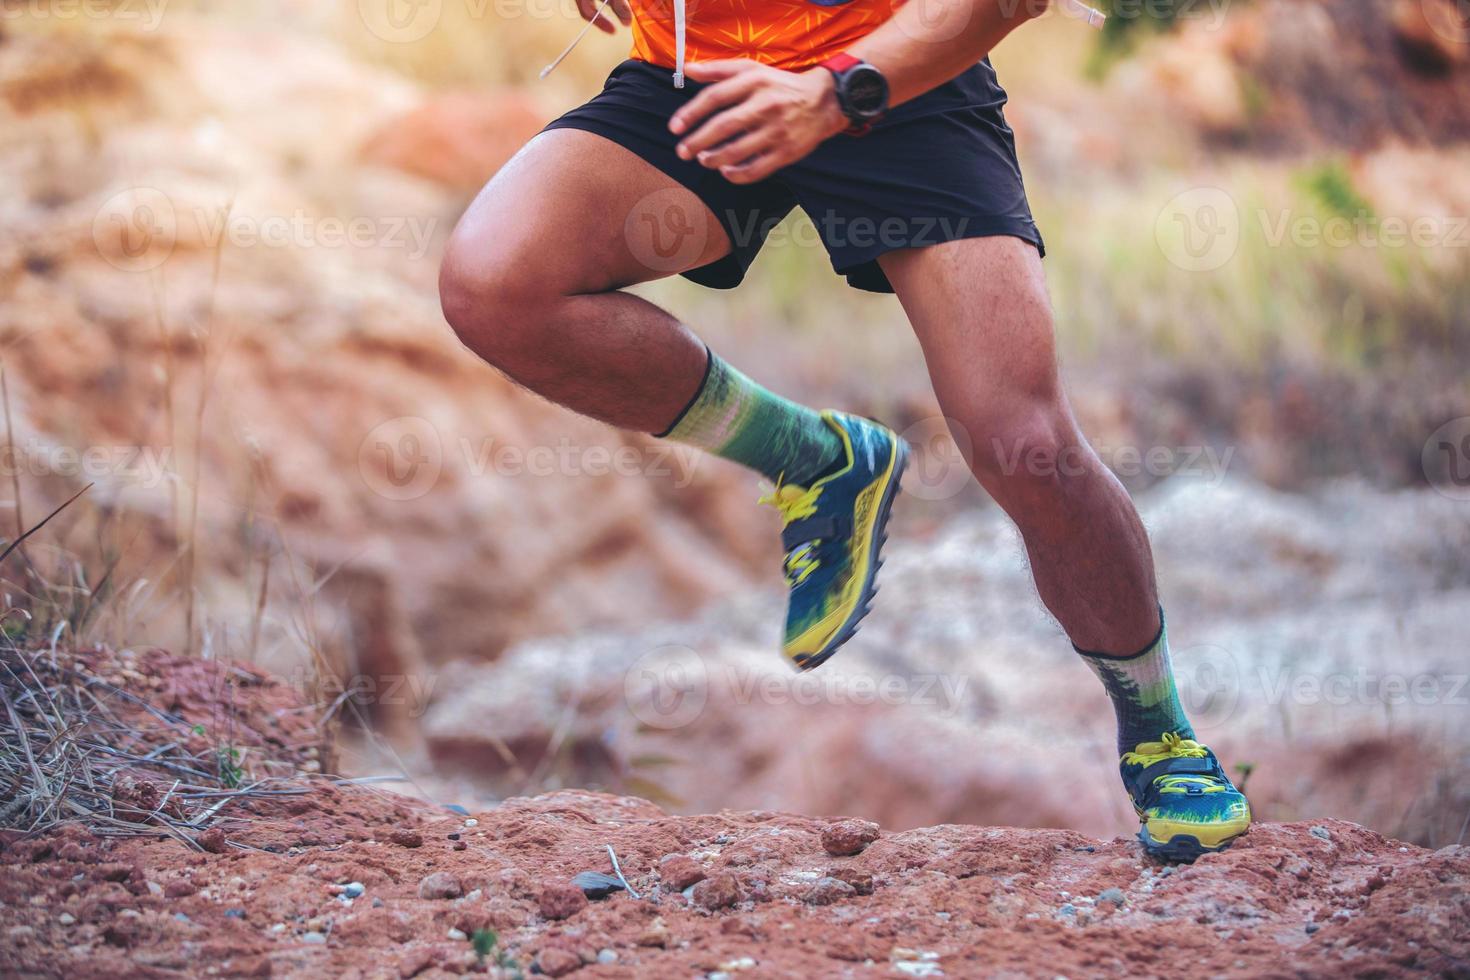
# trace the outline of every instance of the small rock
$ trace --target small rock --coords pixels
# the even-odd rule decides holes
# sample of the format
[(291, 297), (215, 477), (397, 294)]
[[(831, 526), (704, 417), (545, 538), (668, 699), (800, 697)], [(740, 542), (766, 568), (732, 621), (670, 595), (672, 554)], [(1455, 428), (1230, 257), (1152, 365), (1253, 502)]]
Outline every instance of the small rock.
[(467, 849), (467, 843), (461, 840), (453, 842), (452, 849), (456, 851), (462, 851)]
[(572, 884), (580, 888), (588, 899), (598, 899), (603, 898), (616, 891), (624, 890), (624, 885), (617, 877), (600, 872), (592, 871), (584, 871), (577, 874), (572, 880)]
[(538, 955), (536, 963), (541, 973), (553, 977), (560, 977), (579, 969), (583, 964), (581, 958), (571, 951), (557, 947), (553, 947), (544, 950)]
[(597, 953), (597, 963), (605, 965), (613, 964), (617, 962), (619, 958), (618, 953), (614, 950), (610, 948), (604, 948)]
[(354, 881), (343, 886), (342, 894), (345, 898), (354, 899), (362, 896), (365, 892), (365, 885), (360, 882)]
[(1077, 909), (1072, 903), (1065, 903), (1058, 908), (1056, 916), (1064, 918), (1077, 916)]
[(452, 927), (447, 930), (446, 937), (452, 941), (464, 941), (468, 938), (465, 932), (455, 927)]
[(1307, 922), (1304, 927), (1304, 931), (1309, 935), (1313, 934), (1320, 930), (1320, 924), (1313, 922)]
[(402, 829), (391, 831), (388, 838), (390, 843), (407, 848), (417, 848), (422, 846), (423, 842), (422, 835), (417, 831)]
[(244, 919), (246, 914), (244, 910), (239, 908), (232, 908), (226, 910), (224, 914), (227, 918)]
[(196, 843), (207, 852), (218, 854), (227, 851), (227, 843), (223, 830), (217, 827), (213, 827), (204, 831), (196, 837)]
[(478, 820), (474, 818), (469, 818), (464, 821), (464, 826), (467, 828), (473, 828), (478, 826)]
[(538, 907), (542, 916), (549, 920), (558, 920), (567, 918), (577, 913), (587, 906), (588, 900), (582, 889), (569, 882), (555, 882), (544, 885), (538, 897)]
[(452, 899), (460, 897), (463, 892), (461, 882), (453, 874), (446, 872), (434, 872), (424, 877), (420, 882), (418, 888), (418, 894), (420, 898), (429, 899)]
[(846, 856), (858, 854), (879, 837), (880, 830), (879, 825), (868, 820), (848, 819), (835, 822), (823, 830), (821, 837), (822, 844), (827, 853), (836, 856)]
[(197, 893), (198, 889), (192, 882), (185, 879), (172, 879), (163, 887), (164, 895), (169, 898), (179, 898), (191, 896)]
[(57, 917), (58, 923), (63, 926), (70, 926), (76, 922), (75, 916), (70, 913), (64, 912)]
[(162, 896), (165, 893), (163, 887), (156, 882), (150, 880), (146, 882), (146, 887), (149, 893), (156, 897)]
[(323, 933), (315, 931), (308, 931), (300, 937), (302, 942), (310, 944), (326, 944), (327, 938)]
[(661, 917), (656, 917), (636, 940), (637, 945), (644, 947), (656, 947), (660, 948), (667, 947), (671, 939), (670, 932)]
[(727, 872), (722, 872), (697, 883), (693, 886), (691, 897), (694, 904), (709, 910), (716, 910), (734, 905), (740, 898), (739, 884), (735, 877)]
[(1124, 893), (1120, 888), (1114, 887), (1103, 890), (1098, 896), (1097, 903), (1110, 903), (1120, 907), (1126, 904), (1126, 897)]
[(1325, 827), (1318, 825), (1314, 825), (1308, 830), (1312, 836), (1325, 841), (1330, 841), (1331, 837), (1330, 833)]
[(659, 866), (660, 878), (670, 890), (681, 891), (702, 880), (707, 876), (704, 868), (696, 861), (686, 855), (669, 855), (662, 860)]
[(177, 921), (186, 923), (191, 921), (189, 916), (183, 912), (175, 912), (173, 918)]
[(805, 896), (806, 902), (816, 905), (829, 905), (855, 894), (855, 888), (846, 882), (830, 876), (826, 876), (817, 880)]
[(874, 889), (873, 876), (850, 867), (842, 867), (829, 870), (827, 875), (851, 885), (858, 895), (871, 895)]

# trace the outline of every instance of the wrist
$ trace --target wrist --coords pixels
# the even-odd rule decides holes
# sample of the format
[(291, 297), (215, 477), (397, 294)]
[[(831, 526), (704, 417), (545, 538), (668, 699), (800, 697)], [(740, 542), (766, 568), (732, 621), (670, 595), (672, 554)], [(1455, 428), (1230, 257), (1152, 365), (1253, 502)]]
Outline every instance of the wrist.
[(842, 109), (837, 96), (835, 79), (831, 72), (820, 65), (802, 72), (806, 79), (813, 87), (815, 100), (814, 110), (828, 134), (834, 134), (844, 131), (850, 124)]

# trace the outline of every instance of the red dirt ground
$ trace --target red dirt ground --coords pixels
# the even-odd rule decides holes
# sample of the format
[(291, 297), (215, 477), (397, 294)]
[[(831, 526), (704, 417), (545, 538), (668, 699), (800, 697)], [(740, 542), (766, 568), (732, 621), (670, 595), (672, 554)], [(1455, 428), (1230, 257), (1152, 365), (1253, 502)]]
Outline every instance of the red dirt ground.
[[(280, 787), (302, 792), (242, 801), (221, 811), (214, 829), (197, 835), (198, 851), (174, 839), (97, 837), (73, 823), (27, 839), (12, 831), (0, 837), (0, 975), (8, 977), (338, 976), (425, 977), (478, 971), (508, 977), (535, 972), (593, 977), (790, 976), (1392, 976), (1422, 973), (1470, 977), (1470, 848), (1417, 849), (1343, 821), (1260, 825), (1229, 851), (1181, 868), (1149, 860), (1129, 837), (1100, 842), (1071, 832), (949, 825), (872, 836), (876, 828), (838, 826), (835, 820), (763, 811), (675, 817), (640, 799), (574, 791), (511, 800), (469, 817), (377, 790), (304, 773)], [(568, 881), (580, 870), (610, 871), (608, 844), (640, 898), (621, 892), (589, 903)], [(285, 707), (279, 687), (264, 681), (237, 689), (234, 717), (273, 727), (252, 710), (250, 691)], [(501, 943), (485, 964), (478, 960), (468, 936), (494, 929)], [(351, 901), (338, 892), (354, 881), (365, 890)]]

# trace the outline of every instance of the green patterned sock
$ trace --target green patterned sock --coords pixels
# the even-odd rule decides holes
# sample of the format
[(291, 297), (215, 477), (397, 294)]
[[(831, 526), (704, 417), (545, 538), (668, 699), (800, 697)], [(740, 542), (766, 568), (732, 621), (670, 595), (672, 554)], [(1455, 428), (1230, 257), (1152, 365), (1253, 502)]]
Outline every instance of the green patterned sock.
[(1119, 657), (1077, 649), (1078, 653), (1102, 681), (1112, 702), (1117, 720), (1119, 754), (1131, 751), (1142, 742), (1157, 742), (1165, 732), (1173, 732), (1184, 738), (1193, 738), (1194, 734), (1178, 696), (1161, 612), (1160, 632), (1152, 643), (1141, 652), (1127, 657)]
[(757, 470), (771, 479), (801, 486), (833, 467), (843, 453), (841, 440), (816, 411), (783, 398), (762, 387), (710, 352), (704, 381), (692, 401), (662, 436), (689, 444)]

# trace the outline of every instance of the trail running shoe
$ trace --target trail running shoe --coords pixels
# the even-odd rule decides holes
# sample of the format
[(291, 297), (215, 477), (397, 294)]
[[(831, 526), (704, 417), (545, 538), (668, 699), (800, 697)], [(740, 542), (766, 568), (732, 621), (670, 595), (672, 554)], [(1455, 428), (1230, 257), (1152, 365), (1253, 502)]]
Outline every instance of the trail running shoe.
[(1234, 839), (1246, 833), (1252, 820), (1248, 800), (1231, 782), (1211, 750), (1198, 742), (1165, 732), (1161, 741), (1143, 743), (1121, 757), (1120, 771), (1142, 825), (1138, 835), (1149, 854), (1171, 860), (1191, 862), (1204, 853), (1224, 850)]
[(907, 458), (907, 446), (894, 432), (874, 422), (838, 412), (823, 411), (823, 420), (840, 436), (846, 461), (841, 468), (806, 487), (780, 483), (759, 502), (777, 507), (783, 519), (784, 572), (790, 592), (783, 651), (799, 670), (811, 670), (824, 662), (857, 631), (857, 624), (870, 610), (887, 522)]

